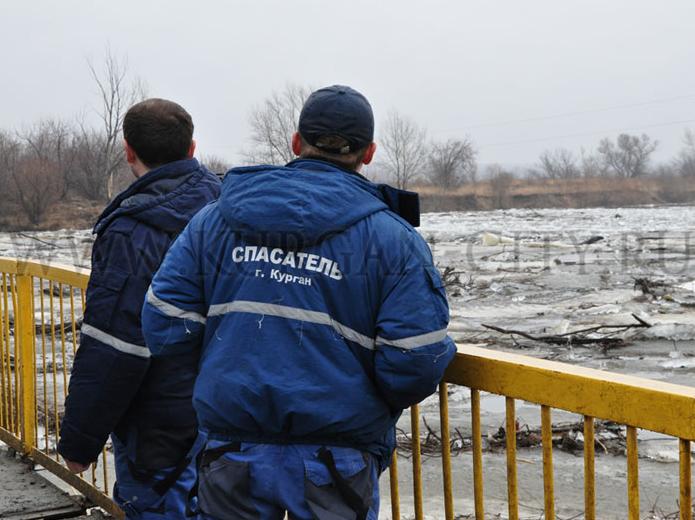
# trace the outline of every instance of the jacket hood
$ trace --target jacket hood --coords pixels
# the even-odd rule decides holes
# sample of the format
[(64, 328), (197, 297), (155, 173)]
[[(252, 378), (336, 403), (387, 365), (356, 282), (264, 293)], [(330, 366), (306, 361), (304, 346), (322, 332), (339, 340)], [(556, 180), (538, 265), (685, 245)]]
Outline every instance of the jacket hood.
[(388, 208), (378, 186), (358, 175), (322, 161), (301, 158), (283, 167), (273, 166), (260, 166), (231, 169), (225, 177), (218, 206), (226, 222), (246, 240), (259, 244), (290, 249), (299, 249), (316, 244), (334, 234), (339, 233), (371, 214)]
[(137, 180), (115, 198), (102, 213), (94, 228), (94, 233), (101, 233), (114, 218), (126, 215), (168, 233), (178, 233), (184, 228), (195, 213), (208, 201), (219, 196), (220, 184), (219, 179), (193, 158), (173, 162), (152, 170)]

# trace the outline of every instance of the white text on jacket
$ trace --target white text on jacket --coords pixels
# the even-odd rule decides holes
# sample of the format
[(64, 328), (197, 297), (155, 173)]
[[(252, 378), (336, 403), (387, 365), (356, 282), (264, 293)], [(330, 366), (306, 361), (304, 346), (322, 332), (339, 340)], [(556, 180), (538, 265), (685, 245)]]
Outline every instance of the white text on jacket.
[(232, 254), (232, 258), (235, 263), (248, 262), (263, 262), (321, 273), (336, 280), (341, 280), (343, 275), (336, 261), (318, 255), (303, 252), (285, 251), (279, 248), (270, 249), (262, 246), (241, 246), (233, 249)]

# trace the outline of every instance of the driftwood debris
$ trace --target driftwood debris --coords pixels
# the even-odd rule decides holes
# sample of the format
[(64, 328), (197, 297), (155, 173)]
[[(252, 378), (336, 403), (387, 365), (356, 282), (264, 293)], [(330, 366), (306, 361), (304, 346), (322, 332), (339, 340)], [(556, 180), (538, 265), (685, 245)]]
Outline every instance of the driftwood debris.
[[(623, 426), (614, 422), (596, 420), (595, 425), (595, 447), (598, 452), (616, 455), (624, 454), (626, 449), (626, 438)], [(583, 421), (568, 423), (552, 424), (552, 438), (553, 446), (563, 451), (571, 453), (583, 451), (584, 444), (583, 435)], [(423, 416), (423, 424), (425, 428), (424, 438), (421, 434), (420, 445), (421, 454), (426, 457), (440, 456), (442, 444), (441, 437), (438, 433), (432, 429)], [(542, 433), (540, 427), (532, 428), (525, 424), (516, 424), (516, 438), (517, 446), (523, 448), (536, 448), (542, 445)], [(450, 452), (455, 455), (472, 450), (472, 436), (461, 432), (460, 428), (454, 428), (450, 435)], [(504, 427), (499, 427), (497, 431), (483, 436), (483, 450), (490, 452), (496, 452), (503, 451), (506, 447), (506, 433)], [(410, 457), (412, 453), (412, 436), (401, 429), (397, 429), (397, 437), (398, 453), (403, 456)]]
[(468, 291), (472, 288), (474, 280), (472, 275), (467, 275), (467, 279), (463, 279), (461, 278), (467, 274), (463, 271), (457, 270), (451, 266), (446, 266), (442, 268), (438, 266), (442, 282), (449, 295), (454, 297), (459, 296), (464, 292)]
[(658, 280), (652, 280), (648, 278), (644, 277), (635, 277), (634, 280), (634, 290), (639, 290), (642, 294), (654, 296), (658, 296), (663, 295), (664, 291), (669, 287), (662, 281)]
[(71, 292), (76, 289), (74, 289), (70, 286), (63, 286), (61, 292), (61, 285), (56, 283), (52, 287), (52, 291), (47, 286), (43, 290), (43, 294), (60, 298), (68, 298), (71, 296)]
[(55, 249), (59, 248), (60, 246), (54, 243), (46, 241), (34, 236), (25, 233), (19, 232), (16, 234), (22, 237), (37, 241), (43, 245), (49, 246)]
[[(70, 317), (65, 317), (63, 320), (62, 325), (59, 317), (55, 317), (51, 325), (50, 318), (48, 318), (42, 323), (34, 322), (34, 328), (36, 336), (40, 338), (42, 335), (49, 338), (53, 335), (58, 336), (63, 332), (66, 336), (72, 333), (72, 323)], [(15, 323), (14, 319), (11, 315), (6, 323), (2, 324), (8, 328), (8, 333), (11, 337), (15, 337)], [(80, 332), (82, 325), (82, 317), (75, 320), (75, 330)]]
[[(61, 334), (68, 335), (72, 334), (72, 323), (70, 317), (65, 317), (62, 323), (60, 321), (59, 317), (52, 322), (54, 323), (47, 322), (34, 324), (36, 337), (45, 337), (60, 336)], [(80, 331), (82, 326), (83, 318), (77, 318), (75, 322), (75, 331)]]
[(579, 244), (582, 245), (591, 245), (601, 241), (604, 240), (604, 237), (599, 235), (595, 235), (584, 241)]
[(486, 324), (482, 324), (483, 327), (503, 334), (516, 335), (534, 341), (548, 344), (573, 346), (596, 344), (605, 348), (623, 346), (626, 344), (624, 339), (615, 336), (630, 329), (639, 328), (648, 328), (652, 326), (636, 315), (631, 315), (638, 323), (619, 325), (600, 325), (561, 334), (543, 335), (534, 335), (520, 330), (512, 329), (506, 329), (492, 325)]

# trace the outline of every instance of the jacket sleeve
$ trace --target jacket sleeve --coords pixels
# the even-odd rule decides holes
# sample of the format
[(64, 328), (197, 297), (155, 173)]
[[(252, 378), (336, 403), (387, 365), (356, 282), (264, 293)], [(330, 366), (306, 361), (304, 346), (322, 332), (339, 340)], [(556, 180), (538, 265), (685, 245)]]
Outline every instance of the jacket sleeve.
[[(199, 253), (195, 239), (199, 235), (195, 231), (195, 218), (173, 244), (152, 281), (142, 311), (142, 327), (144, 338), (152, 356), (174, 356), (189, 353), (199, 349), (201, 344), (205, 327), (207, 310), (204, 296), (203, 279), (198, 259)], [(180, 360), (195, 359), (188, 356), (180, 356)]]
[(376, 383), (386, 401), (395, 409), (404, 409), (419, 402), (434, 392), (456, 351), (455, 343), (447, 336), (449, 313), (444, 287), (438, 272), (433, 264), (429, 247), (413, 230), (396, 249), (402, 251), (401, 257), (391, 261), (384, 279), (381, 304), (378, 312), (375, 360)]
[(163, 243), (149, 243), (146, 248), (138, 247), (128, 232), (106, 230), (94, 244), (92, 270), (86, 294), (86, 303), (79, 347), (73, 365), (57, 451), (66, 459), (86, 464), (96, 460), (106, 441), (130, 406), (148, 369), (150, 356), (141, 334), (140, 313), (151, 274), (156, 266), (156, 257), (167, 245)]

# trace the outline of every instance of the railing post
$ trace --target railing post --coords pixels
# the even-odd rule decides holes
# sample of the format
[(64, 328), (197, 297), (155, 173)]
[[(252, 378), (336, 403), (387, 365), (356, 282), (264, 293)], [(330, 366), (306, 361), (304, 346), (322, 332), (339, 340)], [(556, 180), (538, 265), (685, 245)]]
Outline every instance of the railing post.
[(454, 511), (452, 481), (451, 452), (449, 423), (448, 400), (448, 387), (446, 382), (441, 382), (439, 386), (440, 419), (441, 437), (441, 445), (444, 495), (445, 517), (446, 520), (454, 520)]
[(411, 418), (411, 436), (413, 476), (413, 486), (414, 506), (415, 520), (421, 520), (424, 518), (423, 501), (422, 476), (422, 467), (419, 422), (419, 405), (415, 404), (410, 408)]
[(33, 280), (31, 275), (18, 274), (16, 278), (17, 286), (17, 304), (15, 324), (15, 356), (19, 355), (19, 370), (21, 394), (21, 438), (24, 447), (25, 453), (29, 453), (34, 446), (36, 431), (35, 419), (36, 415), (36, 386), (34, 377), (36, 358), (34, 354), (34, 319), (33, 296)]
[(391, 464), (389, 470), (390, 492), (392, 516), (392, 520), (400, 520), (400, 499), (398, 481), (398, 462), (397, 458), (398, 456), (397, 449), (394, 449)]

